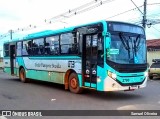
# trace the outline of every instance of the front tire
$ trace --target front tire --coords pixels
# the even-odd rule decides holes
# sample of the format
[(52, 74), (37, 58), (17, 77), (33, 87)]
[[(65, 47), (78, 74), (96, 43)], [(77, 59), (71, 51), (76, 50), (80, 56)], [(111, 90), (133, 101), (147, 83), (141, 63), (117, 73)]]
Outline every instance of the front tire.
[(25, 69), (23, 68), (21, 68), (19, 72), (19, 77), (21, 81), (21, 82), (26, 83), (30, 81), (26, 78), (26, 76)]
[(83, 89), (79, 87), (79, 82), (78, 77), (76, 73), (71, 73), (69, 77), (69, 89), (72, 93), (76, 93), (77, 94), (82, 93)]
[(149, 79), (153, 79), (153, 76), (149, 76)]

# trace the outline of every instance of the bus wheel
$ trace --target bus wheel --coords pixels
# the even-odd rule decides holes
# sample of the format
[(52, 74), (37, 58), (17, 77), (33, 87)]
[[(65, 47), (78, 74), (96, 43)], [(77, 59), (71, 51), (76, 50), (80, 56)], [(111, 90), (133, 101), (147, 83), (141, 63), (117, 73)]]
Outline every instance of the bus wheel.
[(83, 89), (79, 87), (79, 83), (77, 74), (75, 73), (71, 73), (69, 77), (69, 90), (73, 93), (79, 94), (77, 93), (82, 93)]
[(19, 77), (21, 81), (21, 82), (26, 83), (28, 82), (28, 78), (27, 80), (26, 75), (24, 68), (21, 68), (19, 72)]
[(149, 76), (149, 79), (153, 79), (153, 76)]

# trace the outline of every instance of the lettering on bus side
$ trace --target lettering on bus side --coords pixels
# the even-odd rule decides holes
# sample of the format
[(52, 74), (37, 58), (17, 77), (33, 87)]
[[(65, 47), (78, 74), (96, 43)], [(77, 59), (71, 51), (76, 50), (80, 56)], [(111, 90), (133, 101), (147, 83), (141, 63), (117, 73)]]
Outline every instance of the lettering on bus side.
[(35, 67), (46, 68), (46, 69), (49, 68), (61, 68), (61, 65), (59, 63), (55, 64), (49, 64), (39, 63), (35, 63)]
[(70, 68), (74, 68), (75, 66), (75, 61), (68, 61), (68, 67)]

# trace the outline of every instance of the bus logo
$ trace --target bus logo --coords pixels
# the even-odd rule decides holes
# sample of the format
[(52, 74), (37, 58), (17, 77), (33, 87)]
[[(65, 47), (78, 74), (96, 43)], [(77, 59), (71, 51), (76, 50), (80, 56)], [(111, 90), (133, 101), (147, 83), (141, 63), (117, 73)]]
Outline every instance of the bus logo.
[(75, 66), (75, 62), (73, 61), (68, 61), (68, 67), (70, 68), (74, 68)]

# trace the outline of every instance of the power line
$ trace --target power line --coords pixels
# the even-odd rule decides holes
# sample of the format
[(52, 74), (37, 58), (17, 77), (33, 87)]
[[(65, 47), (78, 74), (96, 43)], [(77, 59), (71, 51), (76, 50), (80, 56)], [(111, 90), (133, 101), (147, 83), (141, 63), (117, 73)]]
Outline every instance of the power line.
[(147, 0), (144, 0), (144, 11), (142, 12), (135, 3), (131, 0), (131, 1), (136, 7), (143, 16), (142, 24), (145, 30), (146, 26), (147, 18), (146, 20), (147, 9), (146, 11), (147, 7), (146, 9), (147, 5)]
[[(135, 18), (130, 19), (126, 20), (129, 21), (129, 22), (137, 24), (138, 22), (138, 24), (142, 24), (142, 22), (138, 20), (142, 17), (137, 17)], [(147, 17), (157, 16), (158, 18), (160, 15), (160, 13), (157, 13), (153, 14), (147, 15)], [(149, 20), (151, 19), (148, 19), (147, 22), (153, 22)], [(152, 25), (154, 25), (153, 23)], [(133, 19), (134, 19), (134, 20), (133, 21)], [(131, 22), (132, 21), (134, 22)], [(157, 23), (158, 25), (158, 22)]]
[[(97, 2), (101, 0), (94, 0), (90, 2), (80, 6), (71, 10), (69, 10), (66, 12), (56, 16), (49, 19), (50, 20), (54, 19), (54, 20), (59, 18), (60, 17), (66, 17), (66, 15), (74, 13), (79, 10), (80, 10), (89, 6), (96, 3)], [(48, 21), (47, 19), (46, 21)]]
[(143, 16), (144, 14), (135, 3), (131, 0), (131, 1), (141, 13)]
[[(119, 16), (120, 15), (124, 14), (137, 9), (136, 6), (135, 8), (128, 10), (125, 11), (112, 16), (107, 18), (108, 19)], [(139, 5), (139, 8), (143, 6), (142, 4), (140, 7)]]
[[(55, 22), (62, 20), (66, 18), (69, 18), (75, 15), (88, 11), (100, 6), (101, 5), (105, 4), (106, 3), (114, 1), (115, 0), (94, 0), (90, 2), (85, 4), (73, 9), (61, 14), (54, 17), (51, 17), (53, 18), (47, 20), (46, 18), (45, 22), (48, 24), (52, 24), (50, 23)], [(34, 28), (35, 28), (39, 27), (34, 25), (30, 25), (28, 26), (23, 28), (19, 28), (16, 30), (12, 30), (14, 34), (15, 33), (20, 31), (29, 30), (30, 30)], [(1, 38), (3, 38), (7, 36), (6, 34), (4, 37), (0, 37)]]
[(157, 13), (153, 14), (147, 15), (147, 17), (158, 16), (160, 15), (160, 13)]
[(160, 5), (160, 3), (148, 3), (150, 4), (146, 4), (149, 5)]
[[(126, 13), (137, 9), (137, 7), (140, 8), (144, 6), (145, 5), (140, 5), (142, 6), (138, 6), (132, 9), (122, 12), (107, 18), (108, 19), (119, 16), (120, 15), (121, 15)], [(146, 5), (155, 5), (160, 4), (160, 3), (153, 3), (149, 4)], [(158, 14), (160, 14), (159, 12)], [(139, 16), (138, 18), (140, 18)]]
[(73, 16), (81, 13), (86, 12), (102, 5), (106, 3), (114, 1), (115, 0), (94, 0), (94, 1), (87, 3), (86, 4), (74, 9), (70, 10), (69, 11), (59, 15), (51, 18), (52, 19), (44, 20), (47, 22), (51, 23), (53, 21), (54, 22), (64, 19), (69, 18)]
[[(53, 22), (61, 21), (61, 20), (72, 17), (73, 16), (81, 13), (86, 12), (102, 5), (106, 3), (114, 1), (115, 0), (94, 0), (78, 7), (73, 9), (61, 14), (51, 18), (47, 20), (45, 20), (45, 23), (50, 24)], [(131, 0), (136, 7), (132, 9), (122, 12), (107, 18), (108, 19), (121, 15), (134, 10), (137, 9), (142, 13), (140, 14), (143, 14), (139, 8), (143, 6), (145, 5), (142, 5), (138, 7), (132, 0)], [(34, 25), (30, 25), (28, 26), (27, 26), (23, 28), (19, 28), (16, 30), (12, 30), (14, 34), (15, 33), (22, 31), (30, 30), (39, 27)], [(9, 35), (9, 33), (6, 33), (2, 35), (1, 34), (0, 38), (3, 38)], [(146, 4), (149, 5), (159, 5), (160, 3), (149, 3), (151, 4)]]
[(159, 30), (153, 26), (151, 27), (160, 33), (160, 30)]

